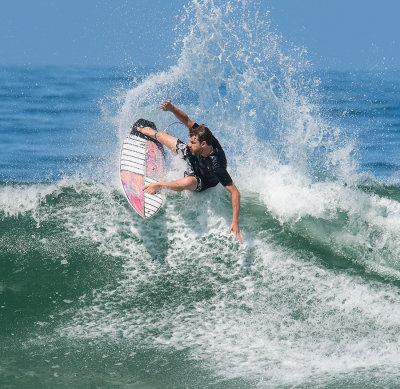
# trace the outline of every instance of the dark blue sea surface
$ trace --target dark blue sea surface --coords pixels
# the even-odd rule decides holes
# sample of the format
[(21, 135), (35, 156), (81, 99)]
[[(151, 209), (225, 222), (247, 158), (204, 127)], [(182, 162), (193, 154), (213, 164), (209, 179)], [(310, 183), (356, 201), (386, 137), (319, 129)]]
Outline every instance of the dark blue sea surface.
[(106, 127), (102, 119), (101, 101), (120, 88), (128, 86), (132, 79), (129, 70), (94, 67), (1, 67), (0, 74), (1, 127), (2, 143), (0, 158), (1, 180), (29, 182), (52, 181), (86, 166), (102, 156), (96, 149), (96, 136), (113, 136), (102, 129)]
[(400, 136), (400, 71), (387, 70), (385, 71), (337, 71), (321, 72), (321, 85), (322, 107), (330, 119), (335, 120), (349, 132), (354, 131), (357, 141), (357, 152), (359, 157), (360, 171), (366, 172), (381, 181), (391, 181), (398, 182), (400, 165), (398, 155)]
[[(182, 51), (171, 68), (47, 67), (0, 67), (0, 388), (395, 388), (399, 387), (400, 337), (400, 199), (398, 150), (400, 127), (400, 71), (315, 71), (301, 52), (290, 47), (270, 29), (268, 20), (252, 17), (251, 10), (201, 1), (188, 9), (190, 28), (181, 30)], [(168, 97), (194, 120), (208, 124), (226, 151), (229, 171), (241, 193), (240, 225), (245, 235), (241, 244), (227, 234), (232, 218), (231, 195), (220, 185), (203, 193), (164, 193), (166, 203), (156, 217), (143, 221), (125, 200), (119, 177), (119, 150), (132, 122), (148, 115), (162, 130), (176, 121), (172, 114), (156, 108)], [(168, 156), (168, 179), (180, 178), (185, 170), (180, 160)], [(184, 140), (188, 137), (184, 126), (171, 125), (168, 132)]]

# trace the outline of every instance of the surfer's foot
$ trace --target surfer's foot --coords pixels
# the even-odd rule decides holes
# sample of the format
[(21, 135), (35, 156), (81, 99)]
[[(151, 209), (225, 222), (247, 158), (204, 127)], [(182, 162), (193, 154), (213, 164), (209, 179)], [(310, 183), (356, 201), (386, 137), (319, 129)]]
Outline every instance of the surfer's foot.
[(142, 134), (150, 137), (154, 139), (156, 139), (156, 137), (157, 131), (156, 131), (150, 127), (137, 127), (137, 131)]

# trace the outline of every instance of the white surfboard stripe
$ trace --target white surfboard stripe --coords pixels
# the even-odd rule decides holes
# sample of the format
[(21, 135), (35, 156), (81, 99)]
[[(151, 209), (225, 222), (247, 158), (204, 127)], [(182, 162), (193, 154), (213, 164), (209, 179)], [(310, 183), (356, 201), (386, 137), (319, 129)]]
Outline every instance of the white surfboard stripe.
[(120, 161), (121, 165), (120, 166), (124, 165), (127, 166), (136, 167), (145, 171), (146, 167), (144, 163), (141, 163), (141, 161), (134, 161), (126, 159)]
[(124, 152), (135, 152), (142, 155), (145, 155), (145, 148), (139, 147), (135, 145), (127, 144), (125, 144), (122, 150)]
[(133, 156), (125, 154), (121, 155), (121, 162), (124, 161), (128, 161), (137, 163), (142, 164), (142, 163), (145, 164), (145, 159), (139, 158), (137, 158)]
[(143, 175), (145, 175), (145, 165), (143, 164), (133, 162), (129, 161), (121, 161), (121, 166), (120, 164), (121, 170), (123, 166), (127, 167), (140, 169), (144, 171)]
[(142, 168), (145, 168), (145, 160), (140, 160), (132, 158), (123, 158), (125, 159), (121, 159), (121, 164), (138, 166)]
[(146, 217), (150, 217), (157, 213), (159, 211), (157, 210), (146, 210), (145, 208), (145, 213), (144, 211)]
[(156, 205), (148, 204), (145, 203), (145, 210), (148, 211), (152, 211), (154, 212), (158, 210), (160, 208)]
[(135, 135), (130, 134), (125, 138), (127, 139), (131, 139), (138, 142), (146, 143), (148, 141), (144, 139)]
[(122, 152), (135, 152), (142, 155), (146, 155), (146, 150), (143, 148), (132, 145), (124, 145), (123, 149), (122, 147)]
[(140, 152), (142, 151), (134, 150), (125, 148), (123, 149), (122, 150), (122, 154), (134, 155), (141, 156), (142, 158), (146, 156), (146, 153)]
[(157, 181), (150, 177), (146, 176), (145, 179), (145, 185), (153, 184), (153, 183), (157, 182)]
[(141, 153), (145, 154), (146, 152), (146, 146), (141, 144), (133, 143), (124, 143), (123, 148), (124, 149), (133, 149)]
[(126, 160), (121, 161), (121, 165), (124, 164), (122, 165), (132, 166), (140, 168), (145, 169), (145, 161), (139, 160), (128, 160), (124, 159)]
[(134, 159), (142, 160), (145, 161), (145, 154), (141, 154), (133, 152), (133, 151), (128, 150), (124, 150), (121, 154), (121, 158), (125, 158), (128, 157)]
[(133, 147), (137, 147), (138, 149), (145, 150), (146, 148), (146, 144), (142, 142), (133, 141), (127, 140), (129, 141), (124, 141), (123, 146), (124, 147), (130, 146)]
[(123, 171), (127, 171), (138, 174), (143, 175), (145, 174), (145, 168), (143, 167), (134, 166), (122, 165), (121, 163), (120, 170)]
[(147, 140), (144, 139), (133, 135), (131, 135), (127, 136), (124, 140), (125, 142), (127, 141), (131, 141), (137, 143), (141, 143), (146, 144)]
[(128, 135), (130, 136), (126, 137), (124, 141), (131, 141), (137, 143), (143, 143), (141, 144), (146, 145), (147, 140), (144, 139), (136, 136), (134, 135)]
[(145, 175), (145, 171), (146, 169), (145, 165), (138, 163), (132, 162), (134, 161), (125, 160), (123, 161), (121, 161), (120, 169), (122, 169), (122, 166), (139, 169), (143, 171), (143, 175)]
[(155, 205), (145, 204), (144, 209), (146, 210), (144, 211), (150, 212), (148, 211), (152, 212), (156, 212), (160, 209), (161, 205), (162, 204)]
[(163, 201), (161, 197), (157, 195), (150, 195), (145, 193), (145, 206), (150, 205), (152, 205), (158, 208), (160, 204), (162, 204)]

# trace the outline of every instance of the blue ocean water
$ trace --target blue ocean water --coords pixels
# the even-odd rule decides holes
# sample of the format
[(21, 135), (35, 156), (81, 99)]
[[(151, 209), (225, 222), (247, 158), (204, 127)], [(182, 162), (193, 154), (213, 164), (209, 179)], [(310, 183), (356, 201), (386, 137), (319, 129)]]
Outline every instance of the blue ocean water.
[[(400, 123), (400, 71), (315, 71), (302, 51), (287, 45), (271, 28), (267, 17), (253, 18), (254, 9), (201, 1), (190, 7), (176, 38), (182, 47), (172, 67), (146, 68), (72, 67), (0, 67), (0, 327), (1, 339), (0, 386), (7, 388), (294, 388), (397, 388), (399, 373), (400, 198), (398, 150)], [(246, 237), (241, 245), (227, 234), (232, 216), (229, 194), (220, 186), (204, 193), (167, 193), (163, 211), (145, 223), (126, 203), (119, 181), (119, 149), (131, 122), (145, 115), (167, 97), (197, 121), (208, 124), (227, 152), (229, 170), (242, 195), (240, 223)], [(175, 121), (171, 114), (155, 109), (150, 116), (161, 129)], [(168, 161), (168, 178), (180, 177), (184, 167), (172, 156)], [(172, 126), (170, 132), (183, 139), (188, 138), (183, 126)]]

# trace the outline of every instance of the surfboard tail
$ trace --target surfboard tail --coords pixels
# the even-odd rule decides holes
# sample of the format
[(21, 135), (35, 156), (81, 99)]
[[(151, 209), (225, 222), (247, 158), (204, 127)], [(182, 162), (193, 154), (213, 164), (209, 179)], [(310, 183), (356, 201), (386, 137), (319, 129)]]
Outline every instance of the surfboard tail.
[(138, 119), (131, 127), (130, 134), (133, 135), (140, 137), (140, 138), (154, 142), (159, 145), (161, 145), (158, 141), (148, 136), (143, 134), (136, 129), (139, 127), (149, 127), (158, 132), (158, 130), (154, 122), (149, 121), (144, 119)]
[(156, 126), (154, 122), (141, 118), (140, 118), (133, 124), (131, 128), (131, 132), (133, 131), (137, 131), (137, 127), (149, 127), (155, 130), (156, 131), (158, 131)]

